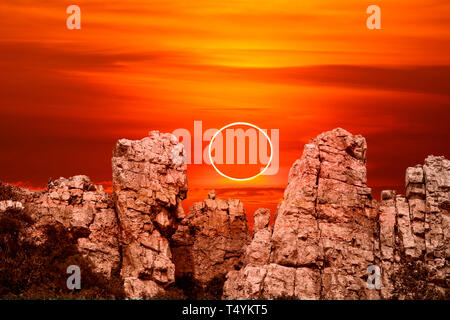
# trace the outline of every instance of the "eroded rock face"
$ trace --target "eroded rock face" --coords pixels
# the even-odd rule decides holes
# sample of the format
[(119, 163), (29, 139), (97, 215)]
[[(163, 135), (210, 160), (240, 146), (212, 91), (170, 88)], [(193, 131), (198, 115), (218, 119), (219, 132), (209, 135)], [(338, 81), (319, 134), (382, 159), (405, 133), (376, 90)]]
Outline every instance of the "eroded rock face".
[(244, 261), (246, 265), (247, 264), (264, 265), (269, 263), (271, 248), (272, 226), (269, 226), (270, 218), (270, 209), (260, 208), (254, 212), (253, 218), (254, 220), (253, 231), (253, 235), (252, 239), (250, 243), (245, 249)]
[[(302, 157), (292, 166), (284, 196), (276, 211), (274, 224), (270, 226), (270, 210), (258, 209), (254, 214), (253, 234), (250, 240), (245, 211), (240, 200), (218, 200), (213, 190), (203, 202), (194, 203), (187, 218), (180, 204), (187, 194), (186, 168), (183, 147), (173, 135), (150, 131), (150, 136), (138, 141), (119, 140), (114, 150), (113, 165), (113, 197), (109, 196), (101, 186), (95, 186), (86, 175), (50, 181), (47, 190), (37, 192), (16, 188), (17, 199), (0, 200), (0, 212), (29, 210), (35, 223), (26, 230), (26, 236), (38, 244), (45, 241), (45, 225), (61, 225), (76, 239), (78, 250), (91, 260), (94, 269), (109, 278), (118, 269), (124, 281), (124, 289), (128, 298), (152, 298), (161, 294), (178, 279), (187, 276), (204, 289), (217, 284), (226, 275), (223, 291), (223, 298), (371, 299), (411, 298), (419, 288), (413, 287), (399, 292), (400, 281), (396, 276), (403, 273), (409, 264), (419, 262), (425, 271), (426, 281), (443, 296), (449, 297), (450, 215), (450, 161), (442, 157), (428, 156), (424, 164), (406, 169), (406, 197), (391, 190), (382, 191), (380, 204), (371, 199), (371, 191), (366, 184), (366, 143), (364, 138), (341, 129), (336, 129), (320, 135), (305, 145)], [(381, 289), (369, 289), (367, 284), (368, 270), (372, 265), (381, 269)]]
[(448, 276), (450, 271), (448, 261), (450, 254), (450, 216), (449, 212), (450, 196), (450, 161), (442, 157), (429, 156), (425, 160), (425, 164), (406, 169), (406, 196), (396, 195), (394, 191), (383, 191), (384, 196), (380, 205), (380, 256), (383, 272), (381, 293), (383, 298), (392, 298), (394, 294), (402, 298), (409, 294), (402, 292), (397, 295), (394, 288), (399, 285), (393, 282), (392, 276), (402, 270), (407, 262), (416, 261), (423, 265), (431, 277), (430, 281), (436, 289), (444, 295), (448, 292), (450, 285)]
[[(243, 297), (241, 288), (251, 287), (253, 293), (258, 292), (254, 297), (269, 298), (331, 299), (370, 298), (374, 295), (367, 290), (364, 276), (368, 265), (375, 263), (373, 233), (376, 223), (376, 207), (366, 183), (366, 142), (362, 136), (354, 136), (341, 128), (320, 135), (305, 146), (302, 158), (296, 161), (290, 171), (288, 183), (283, 200), (277, 210), (270, 243), (270, 260), (261, 266), (261, 261), (249, 260), (249, 264), (243, 270), (229, 274), (225, 286), (224, 297), (229, 298)], [(268, 256), (263, 250), (259, 250), (261, 256)], [(259, 242), (258, 236), (258, 231), (253, 240)], [(267, 242), (267, 235), (263, 241)]]
[(191, 208), (187, 218), (182, 221), (172, 239), (172, 250), (174, 258), (176, 274), (177, 278), (188, 277), (206, 291), (213, 280), (219, 282), (227, 272), (241, 267), (243, 262), (244, 246), (248, 243), (249, 235), (246, 214), (241, 201), (232, 199), (226, 200), (216, 199), (215, 192), (211, 191), (205, 201), (195, 203)]
[[(366, 141), (360, 136), (354, 136), (340, 128), (320, 135), (305, 146), (302, 158), (296, 161), (291, 169), (284, 198), (278, 207), (272, 233), (258, 226), (252, 242), (247, 249), (244, 269), (229, 272), (224, 287), (224, 298), (288, 298), (311, 299), (386, 299), (412, 297), (416, 288), (406, 286), (406, 292), (398, 289), (406, 284), (397, 275), (406, 276), (413, 261), (419, 262), (420, 270), (424, 270), (431, 287), (437, 290), (441, 297), (449, 294), (449, 235), (450, 161), (442, 157), (428, 156), (423, 166), (408, 168), (406, 174), (406, 196), (398, 195), (392, 190), (384, 190), (381, 195), (381, 203), (372, 200), (369, 189), (366, 184)], [(369, 289), (367, 278), (375, 273), (367, 270), (376, 266), (381, 273), (381, 288)]]
[(92, 262), (95, 272), (99, 272), (109, 278), (113, 272), (120, 268), (120, 255), (118, 239), (118, 224), (112, 201), (109, 195), (104, 191), (102, 186), (94, 185), (87, 176), (79, 175), (68, 179), (62, 178), (49, 182), (47, 190), (36, 192), (25, 190), (18, 190), (22, 195), (22, 206), (27, 208), (32, 218), (35, 222), (27, 232), (30, 239), (37, 244), (45, 242), (45, 226), (58, 224), (62, 226), (76, 238), (78, 250)]
[[(374, 233), (376, 222), (376, 205), (371, 198), (370, 191), (366, 184), (366, 143), (364, 137), (352, 135), (341, 128), (320, 135), (305, 146), (302, 158), (296, 161), (291, 169), (284, 198), (277, 210), (270, 243), (270, 257), (268, 263), (261, 266), (259, 261), (251, 261), (243, 270), (229, 274), (225, 286), (224, 297), (228, 298), (243, 297), (241, 288), (251, 287), (253, 292), (257, 292), (255, 298), (345, 299), (354, 298), (371, 298), (377, 296), (367, 290), (365, 278), (367, 266), (374, 263)], [(260, 280), (255, 275), (263, 275)], [(262, 257), (267, 255), (260, 250)]]
[(19, 210), (19, 211), (24, 209), (23, 203), (19, 201), (7, 200), (4, 200), (0, 201), (0, 213), (3, 213), (7, 211), (8, 210)]
[(122, 139), (117, 142), (112, 160), (114, 201), (120, 224), (123, 262), (121, 273), (125, 283), (125, 292), (129, 298), (146, 298), (153, 297), (175, 281), (175, 266), (172, 261), (172, 256), (168, 239), (177, 227), (178, 221), (185, 216), (180, 202), (186, 197), (187, 189), (186, 166), (181, 160), (184, 152), (183, 147), (173, 135), (151, 131), (149, 136), (141, 140), (133, 141)]

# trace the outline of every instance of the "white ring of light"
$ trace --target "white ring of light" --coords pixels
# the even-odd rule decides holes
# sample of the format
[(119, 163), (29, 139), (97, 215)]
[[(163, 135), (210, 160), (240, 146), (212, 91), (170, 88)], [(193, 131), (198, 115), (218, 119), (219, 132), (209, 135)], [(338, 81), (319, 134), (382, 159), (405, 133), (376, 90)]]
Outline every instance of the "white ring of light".
[[(218, 173), (224, 177), (232, 180), (239, 181), (246, 181), (257, 177), (262, 174), (267, 170), (271, 163), (273, 158), (273, 146), (271, 141), (269, 137), (266, 132), (255, 125), (245, 122), (234, 122), (223, 127), (215, 133), (210, 142), (208, 149), (209, 159), (211, 164), (217, 172)], [(213, 142), (217, 135), (225, 129), (232, 126), (236, 126), (234, 125), (241, 125), (253, 127), (263, 134), (269, 142), (270, 146), (271, 153), (270, 154), (270, 158), (265, 168), (255, 175), (251, 177), (247, 178), (235, 178), (228, 176), (220, 171), (215, 165), (212, 159), (211, 151), (211, 146)]]

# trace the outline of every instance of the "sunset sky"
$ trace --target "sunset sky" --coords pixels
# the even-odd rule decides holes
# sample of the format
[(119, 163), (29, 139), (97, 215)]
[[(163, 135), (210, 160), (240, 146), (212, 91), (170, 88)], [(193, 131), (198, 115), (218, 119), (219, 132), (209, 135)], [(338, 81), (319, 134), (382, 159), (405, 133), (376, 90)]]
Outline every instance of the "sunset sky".
[[(185, 205), (204, 199), (209, 188), (216, 188), (219, 197), (241, 199), (250, 215), (256, 207), (274, 208), (281, 198), (290, 166), (302, 153), (303, 145), (320, 133), (338, 127), (366, 137), (368, 145), (368, 179), (376, 198), (381, 188), (388, 187), (403, 191), (405, 167), (421, 163), (428, 154), (450, 156), (450, 2), (446, 0), (409, 0), (368, 2), (357, 0), (276, 0), (189, 0), (77, 0), (73, 2), (58, 0), (14, 0), (0, 2), (0, 146), (0, 180), (36, 188), (44, 187), (49, 179), (86, 173), (95, 182), (110, 186), (112, 147), (119, 138), (142, 139), (151, 129), (169, 133), (178, 128), (193, 129), (194, 120), (202, 120), (204, 128), (220, 128), (232, 122), (251, 122), (264, 129), (280, 129), (280, 169), (278, 175), (261, 177), (245, 182), (230, 181), (220, 176), (209, 165), (188, 165), (189, 194)], [(68, 30), (66, 9), (71, 3), (81, 7), (81, 30)], [(381, 30), (368, 30), (366, 9), (371, 3), (381, 7)]]

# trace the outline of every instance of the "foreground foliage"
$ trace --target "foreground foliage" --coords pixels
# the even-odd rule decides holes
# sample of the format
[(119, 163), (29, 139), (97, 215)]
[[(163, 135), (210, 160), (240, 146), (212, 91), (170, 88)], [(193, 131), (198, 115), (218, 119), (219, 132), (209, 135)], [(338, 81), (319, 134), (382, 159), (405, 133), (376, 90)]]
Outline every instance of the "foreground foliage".
[[(27, 211), (16, 211), (10, 210), (0, 215), (0, 299), (18, 299), (29, 298), (33, 299), (50, 298), (85, 298), (89, 299), (110, 298), (123, 298), (123, 285), (117, 271), (110, 280), (103, 275), (93, 271), (93, 266), (89, 260), (78, 252), (76, 245), (78, 235), (74, 232), (70, 232), (61, 225), (51, 226), (45, 226), (45, 235), (46, 241), (40, 245), (36, 245), (28, 239), (25, 234), (26, 228), (31, 228), (34, 222)], [(78, 265), (81, 270), (81, 290), (68, 290), (66, 283), (68, 276), (66, 268), (71, 265)]]

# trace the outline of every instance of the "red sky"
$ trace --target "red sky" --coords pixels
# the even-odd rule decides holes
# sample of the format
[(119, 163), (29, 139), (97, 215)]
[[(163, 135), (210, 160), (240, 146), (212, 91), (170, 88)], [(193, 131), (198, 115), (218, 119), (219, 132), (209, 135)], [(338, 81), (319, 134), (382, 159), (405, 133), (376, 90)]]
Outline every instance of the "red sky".
[[(59, 0), (13, 0), (0, 3), (0, 99), (0, 180), (42, 188), (51, 177), (87, 174), (93, 181), (108, 184), (111, 179), (110, 159), (115, 141), (120, 138), (141, 139), (150, 129), (171, 132), (179, 127), (192, 130), (194, 120), (202, 120), (204, 128), (219, 128), (236, 121), (253, 123), (264, 129), (280, 129), (280, 172), (274, 176), (263, 176), (249, 182), (233, 182), (220, 176), (208, 165), (192, 165), (188, 167), (189, 194), (186, 206), (205, 197), (208, 189), (214, 187), (220, 197), (235, 197), (242, 200), (250, 214), (259, 206), (274, 208), (282, 196), (290, 166), (301, 155), (304, 144), (321, 132), (338, 127), (366, 136), (368, 144), (368, 177), (376, 198), (382, 187), (403, 188), (405, 168), (422, 162), (428, 154), (449, 156), (450, 82), (450, 3), (446, 1), (376, 1), (381, 8), (382, 30), (366, 29), (366, 7), (374, 3), (356, 0), (343, 1), (259, 0), (190, 0), (82, 0), (69, 3)], [(66, 6), (76, 4), (81, 7), (82, 29), (69, 31), (66, 27)]]

